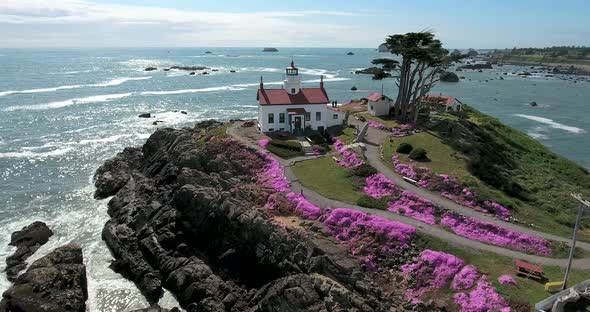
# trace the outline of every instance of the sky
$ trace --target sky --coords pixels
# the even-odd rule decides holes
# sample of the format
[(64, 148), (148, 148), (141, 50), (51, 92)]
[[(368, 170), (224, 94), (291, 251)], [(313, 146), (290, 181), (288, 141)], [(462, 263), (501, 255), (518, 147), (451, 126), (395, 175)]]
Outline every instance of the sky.
[(292, 1), (270, 0), (173, 0), (165, 1), (143, 0), (0, 0), (0, 48), (65, 47), (319, 47), (376, 48), (387, 35), (425, 30), (433, 30), (447, 48), (475, 48), (480, 49), (566, 45), (590, 45), (590, 0), (549, 1), (545, 0), (416, 0), (412, 1), (390, 0), (363, 1), (353, 0), (302, 0)]

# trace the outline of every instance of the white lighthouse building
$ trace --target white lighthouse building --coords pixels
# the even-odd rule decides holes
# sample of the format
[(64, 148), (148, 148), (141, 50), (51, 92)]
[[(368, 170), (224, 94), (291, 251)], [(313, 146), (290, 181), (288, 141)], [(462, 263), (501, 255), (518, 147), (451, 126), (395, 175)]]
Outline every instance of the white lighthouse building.
[(331, 105), (326, 91), (324, 88), (323, 76), (321, 77), (318, 88), (301, 88), (301, 78), (293, 62), (285, 69), (286, 76), (283, 82), (282, 88), (269, 89), (265, 89), (262, 77), (257, 95), (257, 99), (259, 104), (258, 123), (261, 132), (286, 131), (298, 135), (302, 135), (305, 128), (310, 128), (322, 132), (330, 126), (342, 124), (345, 117), (344, 113), (340, 112)]

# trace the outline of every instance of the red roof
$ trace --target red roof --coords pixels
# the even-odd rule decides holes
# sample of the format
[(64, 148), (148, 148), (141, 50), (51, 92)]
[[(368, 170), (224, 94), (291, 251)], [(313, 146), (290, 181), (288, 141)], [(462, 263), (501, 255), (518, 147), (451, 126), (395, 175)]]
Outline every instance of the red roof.
[(376, 102), (380, 100), (383, 96), (381, 93), (375, 92), (365, 98), (371, 101)]
[(324, 88), (301, 88), (297, 94), (290, 94), (284, 89), (259, 89), (257, 96), (260, 105), (285, 105), (308, 104), (328, 104), (329, 98)]
[(434, 95), (428, 95), (424, 97), (427, 99), (440, 99), (442, 105), (447, 106), (451, 104), (455, 101), (455, 98), (450, 96)]

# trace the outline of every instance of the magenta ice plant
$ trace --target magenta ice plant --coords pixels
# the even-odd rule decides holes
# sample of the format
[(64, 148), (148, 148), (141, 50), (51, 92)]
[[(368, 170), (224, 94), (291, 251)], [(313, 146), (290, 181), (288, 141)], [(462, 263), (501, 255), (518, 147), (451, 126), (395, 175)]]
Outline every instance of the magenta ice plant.
[(511, 310), (508, 304), (502, 296), (498, 294), (494, 286), (488, 281), (485, 275), (478, 281), (475, 289), (468, 293), (458, 293), (454, 295), (454, 302), (460, 307), (460, 311), (467, 312), (485, 312), (492, 311), (509, 312)]

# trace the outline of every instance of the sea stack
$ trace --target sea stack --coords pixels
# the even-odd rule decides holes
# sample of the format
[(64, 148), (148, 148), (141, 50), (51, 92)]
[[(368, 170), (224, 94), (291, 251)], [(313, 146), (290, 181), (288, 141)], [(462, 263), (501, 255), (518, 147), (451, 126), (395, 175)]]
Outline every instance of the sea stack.
[(270, 47), (267, 47), (263, 48), (262, 52), (278, 52), (278, 49)]

